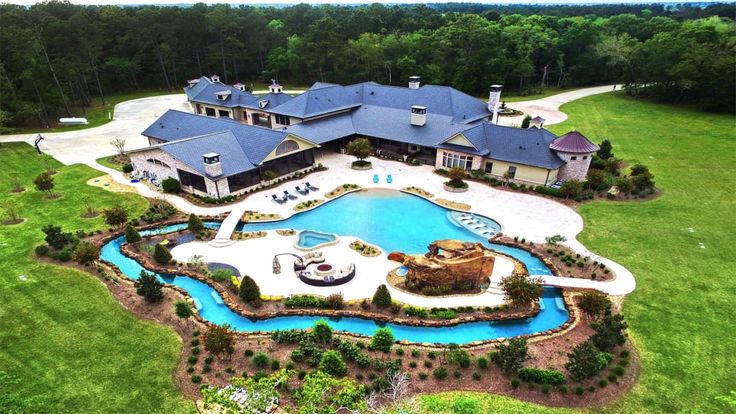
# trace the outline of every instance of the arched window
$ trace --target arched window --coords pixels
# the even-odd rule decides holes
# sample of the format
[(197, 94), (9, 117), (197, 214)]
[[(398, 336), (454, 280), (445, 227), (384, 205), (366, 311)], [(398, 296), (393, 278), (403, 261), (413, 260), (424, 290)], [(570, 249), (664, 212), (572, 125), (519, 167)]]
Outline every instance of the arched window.
[(275, 155), (280, 155), (291, 152), (299, 150), (299, 146), (297, 142), (293, 140), (285, 140), (276, 148)]
[(170, 168), (171, 167), (167, 164), (159, 160), (150, 158), (151, 159), (147, 159), (146, 161), (153, 164), (162, 166), (166, 168)]

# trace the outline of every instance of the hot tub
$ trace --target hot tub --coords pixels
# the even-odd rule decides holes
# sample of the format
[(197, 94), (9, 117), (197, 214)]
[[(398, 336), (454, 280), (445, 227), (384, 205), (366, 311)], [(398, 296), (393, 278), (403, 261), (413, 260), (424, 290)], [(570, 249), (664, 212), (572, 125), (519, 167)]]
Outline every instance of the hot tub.
[(338, 237), (336, 234), (326, 233), (310, 230), (304, 230), (299, 232), (296, 247), (302, 250), (312, 250), (320, 247), (337, 243)]

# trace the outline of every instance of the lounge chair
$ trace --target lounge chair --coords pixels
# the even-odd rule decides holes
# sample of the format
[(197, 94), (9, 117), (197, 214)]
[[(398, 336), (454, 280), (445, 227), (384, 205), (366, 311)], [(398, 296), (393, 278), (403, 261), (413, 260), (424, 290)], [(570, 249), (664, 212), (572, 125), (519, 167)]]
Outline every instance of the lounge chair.
[(298, 186), (295, 186), (296, 191), (299, 193), (303, 195), (307, 195), (309, 192), (309, 188), (306, 188), (302, 189)]
[(320, 189), (312, 185), (308, 182), (305, 182), (304, 185), (308, 190), (313, 191), (317, 191)]
[(280, 204), (284, 203), (287, 200), (278, 197), (274, 194), (272, 194), (272, 201), (274, 201)]
[(284, 199), (291, 199), (289, 200), (297, 199), (297, 197), (291, 194), (286, 190), (283, 191), (284, 195)]
[(388, 174), (386, 179), (387, 183), (390, 183), (388, 184), (392, 183), (392, 175), (390, 174)]
[(378, 183), (379, 181), (379, 176), (378, 174), (374, 174), (373, 179), (373, 183)]

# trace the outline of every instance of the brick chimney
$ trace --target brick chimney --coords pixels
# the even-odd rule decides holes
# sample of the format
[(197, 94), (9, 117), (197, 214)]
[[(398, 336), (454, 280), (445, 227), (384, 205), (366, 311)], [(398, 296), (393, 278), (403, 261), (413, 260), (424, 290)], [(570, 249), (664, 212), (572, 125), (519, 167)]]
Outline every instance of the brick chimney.
[(203, 158), (205, 166), (205, 170), (208, 175), (212, 177), (217, 177), (222, 175), (222, 167), (220, 161), (220, 155), (216, 153), (212, 152), (203, 155)]

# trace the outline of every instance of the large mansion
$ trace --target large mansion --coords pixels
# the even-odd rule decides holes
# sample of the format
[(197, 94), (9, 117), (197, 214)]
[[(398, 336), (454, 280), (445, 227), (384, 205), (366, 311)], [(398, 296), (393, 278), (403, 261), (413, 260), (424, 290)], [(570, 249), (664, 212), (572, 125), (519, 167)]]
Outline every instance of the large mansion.
[(173, 177), (180, 181), (183, 188), (196, 194), (218, 198), (247, 191), (274, 177), (287, 176), (314, 166), (315, 151), (332, 151), (343, 152), (348, 142), (358, 137), (369, 138), (378, 156), (426, 164), (445, 169), (459, 167), (468, 170), (482, 170), (487, 174), (537, 185), (550, 185), (558, 180), (585, 179), (592, 154), (599, 148), (575, 130), (559, 137), (545, 129), (541, 118), (535, 118), (526, 129), (496, 125), (501, 86), (493, 85), (487, 103), (447, 86), (421, 85), (419, 77), (411, 77), (408, 87), (387, 86), (369, 82), (345, 86), (318, 82), (303, 94), (293, 97), (284, 93), (280, 85), (273, 83), (268, 94), (261, 96), (252, 95), (241, 83), (231, 86), (221, 83), (216, 75), (190, 81), (185, 91), (194, 113), (169, 110), (144, 131), (150, 146), (131, 152), (131, 160), (136, 172), (159, 178)]

